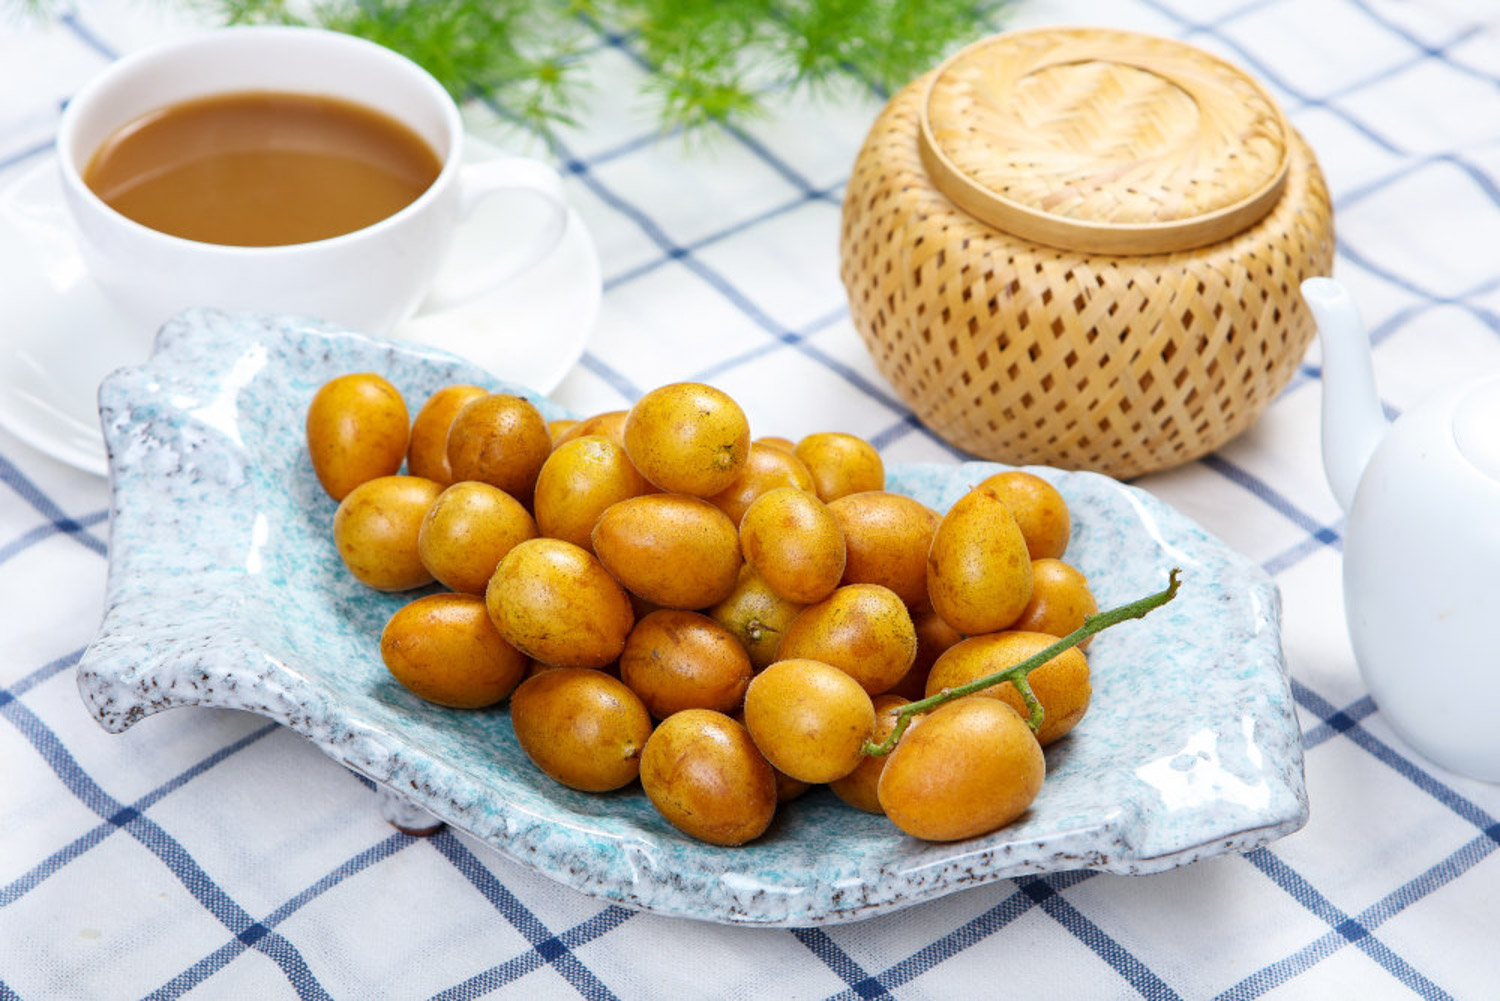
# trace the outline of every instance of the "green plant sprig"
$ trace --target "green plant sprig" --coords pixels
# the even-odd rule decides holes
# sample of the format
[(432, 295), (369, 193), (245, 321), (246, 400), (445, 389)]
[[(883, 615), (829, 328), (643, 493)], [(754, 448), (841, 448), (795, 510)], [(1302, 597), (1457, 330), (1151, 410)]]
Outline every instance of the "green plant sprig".
[(862, 753), (872, 756), (882, 756), (894, 749), (914, 717), (956, 699), (1010, 681), (1025, 701), (1029, 712), (1028, 724), (1035, 733), (1040, 727), (1046, 714), (1026, 679), (1030, 672), (1085, 639), (1121, 622), (1140, 618), (1175, 598), (1180, 585), (1179, 569), (1170, 570), (1168, 586), (1163, 590), (1122, 606), (1087, 617), (1080, 627), (1051, 645), (1013, 666), (900, 707), (891, 733), (881, 742), (866, 741)]
[(570, 124), (579, 89), (577, 56), (590, 36), (579, 16), (589, 5), (565, 0), (539, 4), (530, 0), (327, 0), (295, 8), (285, 0), (195, 0), (199, 8), (229, 24), (280, 24), (313, 25), (361, 37), (400, 52), (427, 69), (456, 100), (483, 98), (497, 101), (516, 121), (545, 133), (559, 125)]
[(523, 125), (548, 135), (557, 125), (570, 124), (584, 93), (578, 58), (587, 47), (619, 39), (652, 69), (642, 88), (655, 104), (662, 129), (690, 129), (710, 123), (735, 123), (762, 114), (764, 95), (779, 90), (821, 90), (842, 78), (885, 94), (933, 66), (951, 48), (995, 30), (995, 18), (1007, 0), (665, 0), (314, 0), (310, 5), (281, 0), (187, 0), (203, 12), (231, 24), (272, 23), (313, 24), (362, 36), (397, 50), (427, 68), (457, 99), (484, 98)]

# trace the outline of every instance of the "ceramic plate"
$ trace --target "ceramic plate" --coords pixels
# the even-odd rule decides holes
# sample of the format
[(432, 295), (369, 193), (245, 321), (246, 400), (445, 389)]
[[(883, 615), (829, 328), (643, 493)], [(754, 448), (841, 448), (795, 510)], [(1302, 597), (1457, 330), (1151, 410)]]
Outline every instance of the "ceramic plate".
[[(1166, 607), (1100, 635), (1090, 649), (1094, 694), (1091, 711), (1074, 733), (1048, 750), (1044, 790), (1021, 820), (990, 836), (954, 843), (925, 843), (903, 836), (882, 817), (858, 813), (820, 789), (783, 809), (764, 838), (738, 849), (715, 848), (681, 836), (655, 813), (638, 789), (599, 796), (573, 792), (544, 778), (520, 753), (505, 709), (454, 712), (420, 702), (391, 679), (378, 656), (378, 635), (388, 615), (411, 597), (370, 592), (347, 576), (329, 539), (334, 504), (314, 480), (303, 439), (304, 408), (319, 385), (337, 374), (372, 369), (388, 376), (415, 406), (447, 382), (499, 383), (472, 365), (435, 350), (377, 341), (293, 319), (196, 312), (164, 327), (149, 363), (111, 375), (101, 388), (101, 416), (109, 451), (113, 496), (107, 612), (78, 669), (82, 696), (102, 725), (115, 732), (160, 709), (195, 704), (261, 713), (303, 734), (331, 756), (527, 867), (598, 898), (655, 912), (725, 923), (796, 925), (839, 922), (891, 911), (999, 877), (1077, 868), (1136, 874), (1160, 871), (1219, 853), (1247, 850), (1299, 828), (1306, 819), (1301, 743), (1280, 645), (1278, 591), (1262, 572), (1151, 495), (1098, 475), (1041, 470), (1066, 495), (1075, 523), (1068, 558), (1088, 574), (1103, 608), (1162, 589), (1173, 566), (1183, 569), (1182, 593)], [(997, 466), (976, 463), (893, 467), (889, 485), (942, 510)], [(527, 392), (550, 418), (558, 409)]]
[[(49, 154), (0, 192), (0, 302), (7, 304), (6, 345), (0, 352), (0, 425), (40, 451), (82, 470), (104, 476), (107, 465), (97, 417), (97, 389), (102, 378), (117, 367), (141, 363), (149, 354), (153, 332), (127, 324), (88, 274), (72, 237), (54, 157)], [(397, 338), (454, 352), (494, 371), (503, 371), (544, 392), (556, 387), (582, 354), (594, 326), (603, 289), (598, 257), (587, 228), (574, 210), (558, 248), (509, 283), (462, 306), (405, 321), (396, 331)], [(527, 231), (537, 207), (520, 197), (486, 199), (459, 234), (475, 246), (508, 248), (507, 234)], [(500, 151), (472, 137), (466, 141), (465, 159), (480, 161), (500, 155)]]

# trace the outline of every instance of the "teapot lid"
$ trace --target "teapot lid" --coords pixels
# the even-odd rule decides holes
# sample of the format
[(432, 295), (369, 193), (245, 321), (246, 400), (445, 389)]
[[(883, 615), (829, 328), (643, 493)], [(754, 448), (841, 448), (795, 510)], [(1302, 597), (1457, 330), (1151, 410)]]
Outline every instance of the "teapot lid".
[(1014, 236), (1067, 250), (1109, 254), (1152, 254), (1194, 249), (1232, 237), (1260, 220), (1280, 198), (1288, 173), (1292, 132), (1276, 102), (1247, 74), (1188, 43), (1133, 32), (1087, 28), (1045, 28), (1001, 33), (959, 51), (933, 72), (920, 111), (918, 142), (923, 164), (934, 185), (969, 214)]
[(1500, 480), (1500, 376), (1481, 381), (1467, 390), (1454, 411), (1453, 432), (1458, 449), (1465, 458), (1491, 479)]

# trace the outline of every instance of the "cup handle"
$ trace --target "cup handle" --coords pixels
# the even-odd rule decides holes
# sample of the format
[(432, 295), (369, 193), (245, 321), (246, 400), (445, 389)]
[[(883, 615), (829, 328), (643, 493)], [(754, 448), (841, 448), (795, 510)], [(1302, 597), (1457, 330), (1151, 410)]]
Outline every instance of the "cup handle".
[[(561, 175), (547, 163), (527, 157), (504, 156), (462, 166), (460, 177), (460, 225), (471, 216), (480, 202), (497, 194), (521, 191), (533, 194), (547, 203), (550, 212), (535, 239), (526, 241), (528, 253), (509, 258), (447, 262), (418, 311), (419, 315), (439, 312), (461, 305), (509, 282), (551, 253), (561, 241), (568, 223), (568, 204)], [(459, 258), (476, 258), (476, 254), (460, 254)]]

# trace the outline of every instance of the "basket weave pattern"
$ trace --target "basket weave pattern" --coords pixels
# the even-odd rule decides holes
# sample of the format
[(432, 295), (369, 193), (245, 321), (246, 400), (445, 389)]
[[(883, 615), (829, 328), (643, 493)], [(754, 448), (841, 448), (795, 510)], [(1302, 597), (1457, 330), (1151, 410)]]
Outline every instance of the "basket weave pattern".
[(1295, 131), (1284, 137), (1289, 155), (1285, 189), (1268, 214), (1237, 235), (1191, 251), (1117, 256), (1067, 251), (1022, 240), (973, 218), (932, 185), (916, 140), (931, 73), (898, 92), (873, 126), (853, 169), (843, 206), (842, 271), (854, 323), (882, 372), (921, 420), (954, 446), (986, 459), (1099, 471), (1123, 479), (1165, 469), (1201, 457), (1248, 427), (1291, 378), (1315, 330), (1297, 292), (1303, 278), (1330, 273), (1334, 248), (1330, 197), (1313, 155)]

